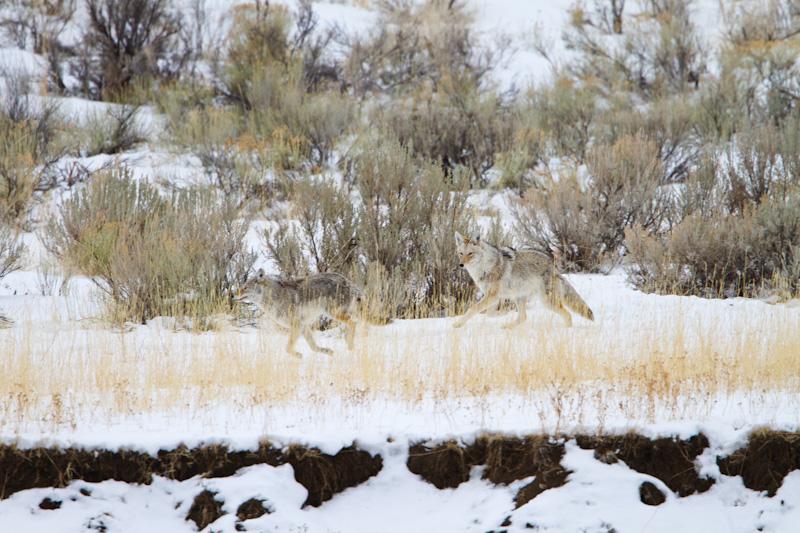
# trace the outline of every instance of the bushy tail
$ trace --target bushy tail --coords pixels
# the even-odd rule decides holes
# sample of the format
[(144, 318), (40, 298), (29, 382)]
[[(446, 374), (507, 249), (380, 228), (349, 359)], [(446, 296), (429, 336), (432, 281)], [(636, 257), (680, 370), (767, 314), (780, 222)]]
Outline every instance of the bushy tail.
[(594, 315), (592, 311), (586, 303), (568, 281), (563, 278), (559, 277), (563, 298), (563, 302), (566, 307), (583, 317), (594, 322)]

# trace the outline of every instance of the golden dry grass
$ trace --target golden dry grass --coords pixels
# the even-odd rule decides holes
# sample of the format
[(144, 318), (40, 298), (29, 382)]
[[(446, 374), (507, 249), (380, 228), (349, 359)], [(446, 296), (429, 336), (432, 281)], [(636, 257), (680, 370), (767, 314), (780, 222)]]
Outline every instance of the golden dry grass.
[(300, 419), (310, 412), (322, 413), (332, 404), (367, 408), (374, 403), (395, 405), (400, 412), (421, 413), (467, 406), (490, 414), (497, 421), (506, 410), (512, 417), (522, 405), (529, 420), (559, 429), (612, 424), (685, 419), (701, 420), (727, 409), (753, 410), (754, 420), (766, 420), (775, 409), (799, 409), (800, 380), (800, 310), (754, 303), (733, 307), (720, 300), (691, 307), (679, 299), (661, 309), (652, 308), (653, 296), (627, 311), (616, 313), (612, 305), (600, 310), (597, 324), (578, 320), (572, 329), (564, 328), (559, 318), (537, 308), (525, 325), (510, 331), (497, 327), (513, 317), (476, 318), (461, 330), (454, 330), (448, 320), (399, 321), (386, 327), (358, 328), (355, 351), (349, 352), (339, 332), (315, 333), (319, 344), (335, 348), (333, 357), (311, 353), (301, 338), (297, 346), (307, 355), (300, 361), (283, 352), (287, 334), (265, 327), (198, 334), (148, 327), (121, 334), (96, 325), (80, 326), (73, 322), (38, 324), (24, 322), (0, 333), (0, 404), (1, 432), (47, 431), (132, 420), (164, 415), (198, 426), (214, 425), (220, 411), (236, 413), (238, 423), (268, 419), (270, 411), (295, 412)]

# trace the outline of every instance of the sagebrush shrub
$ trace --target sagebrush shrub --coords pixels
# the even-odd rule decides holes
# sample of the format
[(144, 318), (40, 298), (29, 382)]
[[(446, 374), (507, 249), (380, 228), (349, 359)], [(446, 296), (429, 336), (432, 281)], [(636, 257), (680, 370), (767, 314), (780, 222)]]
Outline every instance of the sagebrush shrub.
[(437, 89), (427, 82), (397, 103), (379, 108), (376, 114), (385, 136), (398, 138), (401, 143), (411, 148), (419, 157), (440, 161), (450, 172), (460, 165), (470, 170), (474, 180), (479, 183), (485, 183), (485, 174), (494, 166), (497, 155), (509, 149), (515, 133), (516, 123), (513, 107), (500, 96), (492, 91), (479, 89), (470, 78), (456, 79), (445, 77)]
[(252, 108), (245, 115), (247, 131), (262, 137), (269, 138), (278, 130), (285, 129), (290, 135), (302, 140), (308, 147), (310, 160), (317, 166), (322, 166), (328, 161), (339, 138), (346, 133), (355, 120), (355, 108), (353, 103), (347, 96), (336, 91), (311, 92), (305, 83), (302, 73), (302, 65), (298, 59), (292, 59), (292, 64), (279, 69), (271, 68), (258, 72), (259, 76), (254, 82), (254, 91), (251, 102)]
[(30, 81), (9, 76), (6, 84), (8, 91), (0, 100), (0, 177), (0, 221), (14, 221), (23, 222), (29, 211), (35, 192), (52, 189), (58, 182), (57, 162), (67, 151), (67, 137), (64, 133), (65, 128), (55, 104), (47, 103), (35, 107), (29, 100)]
[(282, 225), (266, 241), (269, 253), (278, 264), (283, 272), (296, 275), (310, 271), (321, 272), (333, 271), (342, 272), (351, 272), (358, 258), (357, 237), (359, 219), (357, 211), (346, 190), (339, 186), (324, 179), (307, 178), (295, 182), (292, 187), (292, 214), (296, 221), (294, 226)]
[(690, 18), (689, 0), (660, 0), (647, 3), (643, 12), (626, 24), (624, 31), (616, 31), (622, 28), (621, 13), (619, 24), (612, 27), (603, 23), (606, 16), (598, 2), (593, 12), (585, 10), (582, 4), (578, 4), (571, 11), (570, 27), (563, 33), (566, 46), (579, 54), (565, 66), (579, 80), (591, 80), (609, 96), (616, 91), (629, 92), (648, 99), (683, 92), (698, 85), (701, 76), (705, 71), (706, 53), (703, 49), (696, 29)]
[(594, 132), (594, 127), (598, 117), (598, 91), (590, 85), (575, 83), (565, 77), (559, 77), (552, 86), (531, 90), (522, 106), (522, 111), (527, 122), (537, 129), (546, 133), (548, 142), (555, 156), (572, 158), (581, 163), (585, 161), (586, 153)]
[(323, 83), (324, 74), (320, 71), (325, 63), (318, 55), (309, 59), (308, 54), (320, 54), (325, 44), (314, 37), (315, 20), (309, 6), (304, 2), (294, 26), (292, 16), (284, 7), (258, 3), (234, 8), (226, 47), (218, 51), (212, 62), (210, 87), (199, 83), (174, 83), (158, 98), (159, 108), (167, 115), (169, 141), (197, 155), (211, 181), (227, 194), (266, 200), (285, 191), (286, 182), (313, 166), (323, 167), (327, 164), (339, 139), (348, 132), (355, 119), (355, 107), (347, 96)]
[(668, 190), (660, 184), (664, 173), (655, 145), (640, 135), (620, 138), (613, 146), (598, 146), (591, 149), (587, 156), (587, 177), (583, 180), (575, 170), (567, 170), (556, 180), (551, 178), (538, 188), (534, 188), (514, 206), (515, 227), (524, 244), (544, 251), (556, 257), (563, 267), (571, 270), (590, 271), (606, 269), (619, 261), (626, 229), (639, 224), (648, 231), (656, 233), (662, 231), (662, 225), (669, 215), (672, 201)]
[(479, 86), (487, 74), (501, 61), (506, 45), (498, 41), (493, 49), (480, 44), (476, 33), (472, 30), (473, 14), (463, 2), (441, 2), (437, 0), (416, 3), (403, 0), (391, 0), (379, 3), (380, 15), (375, 28), (367, 34), (347, 36), (348, 56), (343, 67), (344, 81), (359, 94), (374, 92), (400, 94), (412, 91), (420, 84), (429, 82), (438, 87), (445, 77), (457, 79), (470, 78)]
[(377, 314), (410, 317), (455, 310), (464, 305), (473, 289), (466, 276), (459, 272), (455, 250), (455, 231), (470, 232), (475, 226), (466, 204), (466, 193), (469, 180), (463, 169), (445, 177), (440, 165), (418, 157), (396, 141), (386, 141), (381, 144), (370, 144), (359, 149), (353, 161), (353, 184), (357, 201), (337, 185), (314, 182), (298, 183), (293, 196), (298, 224), (264, 234), (269, 253), (284, 274), (292, 276), (322, 269), (338, 270), (350, 275), (365, 288), (370, 298), (370, 310)]
[(731, 296), (757, 296), (763, 289), (780, 288), (794, 295), (800, 286), (800, 270), (798, 266), (798, 253), (800, 249), (800, 194), (796, 191), (785, 201), (770, 199), (736, 214), (718, 210), (708, 216), (694, 214), (687, 217), (674, 227), (670, 233), (660, 238), (635, 229), (628, 232), (626, 242), (629, 252), (628, 270), (630, 279), (636, 286), (648, 291), (677, 294), (691, 294), (714, 297)]
[(597, 144), (612, 145), (622, 138), (640, 135), (655, 145), (658, 159), (663, 163), (663, 175), (660, 180), (662, 184), (682, 182), (687, 176), (698, 158), (703, 146), (703, 141), (697, 134), (696, 105), (691, 97), (669, 96), (653, 100), (645, 109), (631, 105), (627, 98), (616, 99), (612, 98), (610, 104), (599, 113), (593, 131), (593, 142)]
[(196, 188), (179, 191), (162, 197), (149, 183), (134, 181), (124, 168), (94, 175), (87, 186), (62, 204), (57, 217), (46, 226), (42, 238), (46, 248), (68, 267), (90, 278), (108, 295), (114, 321), (132, 320), (142, 322), (159, 315), (180, 315), (201, 318), (228, 308), (226, 289), (237, 280), (244, 278), (254, 259), (245, 247), (244, 236), (249, 225), (247, 221), (240, 221), (235, 206), (227, 199), (220, 199), (210, 191)]
[(780, 122), (796, 108), (797, 96), (800, 86), (798, 64), (799, 53), (795, 40), (800, 27), (800, 19), (798, 15), (796, 2), (792, 0), (769, 0), (764, 2), (748, 3), (736, 3), (723, 7), (727, 24), (727, 34), (720, 56), (723, 73), (734, 79), (739, 86), (751, 118), (760, 121)]
[(786, 124), (780, 127), (760, 126), (744, 129), (723, 152), (706, 155), (682, 186), (675, 207), (674, 224), (670, 232), (659, 236), (635, 229), (626, 234), (626, 246), (629, 252), (628, 267), (631, 282), (647, 290), (713, 296), (753, 296), (764, 290), (778, 289), (787, 293), (797, 292), (800, 279), (800, 260), (797, 255), (800, 250), (800, 180), (797, 173), (800, 150), (795, 126)]
[(22, 267), (23, 258), (27, 250), (26, 246), (19, 238), (19, 232), (4, 224), (0, 224), (0, 279)]
[(725, 150), (723, 159), (726, 164), (719, 169), (724, 173), (722, 180), (725, 189), (727, 209), (732, 212), (738, 212), (751, 205), (759, 205), (763, 199), (773, 197), (783, 199), (800, 184), (800, 133), (797, 128), (798, 122), (784, 124), (781, 128), (768, 124), (760, 126), (743, 126), (738, 134)]
[(73, 70), (81, 82), (83, 92), (92, 98), (99, 99), (117, 95), (138, 77), (166, 78), (179, 72), (188, 56), (184, 52), (177, 37), (181, 27), (180, 12), (173, 10), (170, 0), (85, 0), (89, 23), (83, 37), (83, 54), (73, 60)]
[(78, 130), (78, 152), (80, 156), (89, 157), (101, 154), (117, 154), (130, 150), (139, 144), (145, 141), (145, 137), (136, 121), (140, 107), (129, 105), (112, 105), (103, 112), (90, 115), (86, 123), (81, 125)]

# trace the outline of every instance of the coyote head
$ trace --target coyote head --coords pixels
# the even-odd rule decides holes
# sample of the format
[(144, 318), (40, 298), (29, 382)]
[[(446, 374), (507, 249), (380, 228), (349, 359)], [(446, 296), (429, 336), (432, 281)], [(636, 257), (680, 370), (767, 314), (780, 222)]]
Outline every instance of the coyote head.
[(459, 266), (462, 268), (467, 268), (472, 264), (476, 264), (480, 261), (483, 251), (481, 245), (480, 234), (476, 232), (474, 236), (470, 239), (466, 239), (458, 232), (455, 233), (456, 243), (456, 249), (459, 259)]
[(267, 277), (263, 269), (259, 269), (255, 277), (248, 279), (245, 283), (241, 285), (235, 293), (233, 299), (236, 301), (248, 301), (257, 302), (262, 293), (263, 287), (267, 279)]

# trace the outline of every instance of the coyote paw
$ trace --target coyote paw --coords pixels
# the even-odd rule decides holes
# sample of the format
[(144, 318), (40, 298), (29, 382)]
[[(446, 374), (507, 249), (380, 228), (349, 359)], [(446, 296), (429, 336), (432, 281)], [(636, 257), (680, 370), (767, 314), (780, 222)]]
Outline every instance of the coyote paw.
[(321, 348), (321, 347), (317, 349), (318, 352), (323, 353), (329, 355), (333, 354), (333, 350), (332, 350), (328, 348)]
[(464, 325), (464, 321), (457, 321), (457, 322), (453, 324), (454, 329), (455, 328), (459, 328), (463, 326)]

